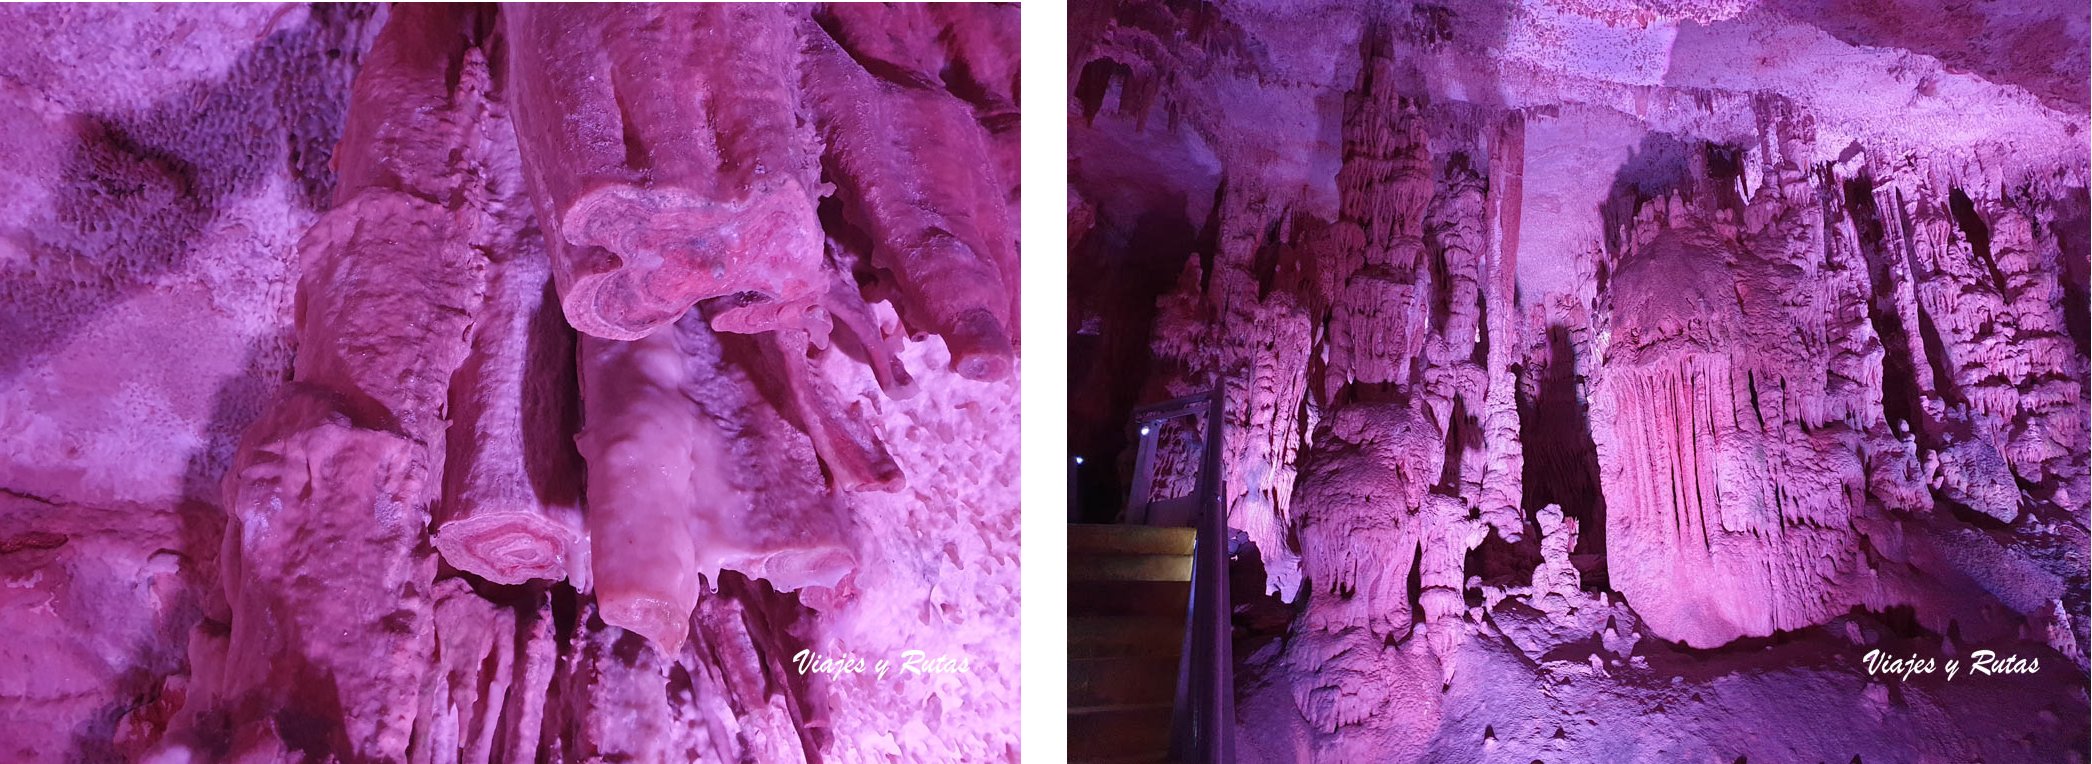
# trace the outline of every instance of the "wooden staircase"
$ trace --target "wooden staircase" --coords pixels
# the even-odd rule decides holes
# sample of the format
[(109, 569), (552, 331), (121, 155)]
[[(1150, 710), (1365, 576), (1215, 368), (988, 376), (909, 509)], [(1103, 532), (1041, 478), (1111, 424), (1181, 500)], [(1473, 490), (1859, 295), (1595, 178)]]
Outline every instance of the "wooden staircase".
[(1167, 759), (1190, 601), (1195, 529), (1114, 524), (1075, 524), (1070, 526), (1069, 651), (1069, 760), (1076, 762), (1163, 762)]

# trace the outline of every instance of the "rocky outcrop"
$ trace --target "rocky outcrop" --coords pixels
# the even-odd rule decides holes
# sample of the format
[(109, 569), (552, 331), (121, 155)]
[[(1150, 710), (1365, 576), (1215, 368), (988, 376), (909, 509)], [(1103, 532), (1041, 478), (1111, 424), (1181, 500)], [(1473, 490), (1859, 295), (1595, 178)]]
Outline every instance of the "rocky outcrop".
[(726, 6), (518, 7), (500, 15), (515, 67), (510, 84), (527, 173), (552, 246), (555, 274), (569, 321), (581, 332), (610, 339), (633, 340), (672, 322), (702, 298), (736, 297), (738, 305), (713, 320), (720, 329), (755, 332), (786, 326), (825, 335), (829, 326), (818, 305), (826, 290), (816, 214), (818, 147), (801, 117), (804, 96), (793, 75), (802, 67), (799, 19), (783, 9)]
[[(76, 164), (13, 163), (1, 320), (32, 341), (0, 370), (10, 440), (0, 450), (0, 606), (37, 636), (0, 653), (19, 667), (0, 688), (0, 759), (38, 761), (978, 760), (1015, 757), (1017, 233), (1015, 13), (1007, 9), (399, 7), (195, 9), (101, 14), (55, 7), (7, 14), (50, 41), (33, 59), (0, 56), (1, 87), (11, 160), (63, 148)], [(923, 128), (897, 141), (834, 97), (876, 93)], [(838, 673), (813, 654), (896, 664), (877, 679)], [(871, 54), (918, 66), (906, 77)]]
[[(1991, 60), (1971, 42), (1871, 49), (1850, 36), (1881, 27), (1801, 3), (1543, 3), (1509, 7), (1383, 8), (1335, 1), (1303, 9), (1234, 4), (1077, 4), (1069, 70), (1075, 265), (1121, 275), (1075, 297), (1081, 334), (1145, 316), (1153, 362), (1145, 367), (1102, 356), (1144, 403), (1220, 385), (1230, 394), (1225, 479), (1230, 523), (1253, 545), (1268, 590), (1291, 602), (1291, 623), (1243, 660), (1243, 747), (1274, 760), (1472, 758), (1610, 760), (1654, 756), (1627, 732), (1583, 728), (1582, 717), (1657, 706), (1692, 724), (1783, 724), (1796, 716), (1773, 700), (1727, 708), (1664, 688), (1689, 683), (1672, 651), (1777, 680), (1868, 683), (1859, 650), (1827, 670), (1790, 651), (1771, 663), (1751, 656), (1761, 645), (1822, 639), (1859, 649), (1912, 639), (1941, 656), (1986, 649), (2037, 654), (2058, 672), (2011, 686), (2050, 715), (2022, 725), (2032, 750), (2080, 749), (2085, 629), (2085, 331), (2082, 119), (2040, 95), (2083, 73), (2082, 57), (2062, 56), (2048, 78), (2009, 65), (1973, 72), (1951, 61)], [(1988, 748), (1978, 727), (1935, 728), (1923, 739), (1874, 739), (1856, 722), (1823, 748), (1704, 750), (1711, 757), (1844, 759), (1885, 749), (1935, 757)], [(1180, 215), (1201, 232), (1159, 252), (1129, 246)], [(1988, 35), (2024, 19), (1976, 12), (1953, 22)], [(1149, 301), (1152, 312), (1097, 305), (1095, 294)], [(1189, 472), (1165, 459), (1157, 484), (1177, 486)]]

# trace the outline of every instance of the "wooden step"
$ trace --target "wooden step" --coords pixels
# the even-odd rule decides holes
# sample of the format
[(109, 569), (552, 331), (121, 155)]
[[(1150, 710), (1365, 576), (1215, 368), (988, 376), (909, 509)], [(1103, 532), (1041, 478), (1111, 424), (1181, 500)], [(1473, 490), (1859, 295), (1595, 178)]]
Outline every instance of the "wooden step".
[(1068, 597), (1070, 617), (1091, 615), (1112, 616), (1143, 616), (1174, 619), (1181, 622), (1189, 612), (1190, 583), (1175, 581), (1095, 581), (1073, 580), (1069, 582)]
[(1079, 616), (1071, 618), (1069, 624), (1068, 652), (1070, 659), (1116, 657), (1167, 656), (1172, 659), (1181, 653), (1186, 625), (1181, 618), (1162, 617), (1146, 615), (1126, 616)]
[(1114, 761), (1146, 756), (1163, 757), (1168, 753), (1172, 706), (1168, 703), (1086, 709), (1069, 713), (1069, 760), (1080, 762)]
[(1191, 579), (1192, 558), (1185, 555), (1133, 555), (1129, 554), (1075, 558), (1071, 559), (1069, 572), (1071, 581), (1166, 581), (1187, 582)]
[(1175, 656), (1162, 657), (1120, 657), (1071, 660), (1069, 668), (1069, 704), (1071, 711), (1100, 707), (1159, 704), (1168, 704), (1174, 701), (1178, 676), (1178, 661)]
[(1072, 524), (1068, 526), (1070, 557), (1125, 554), (1148, 555), (1190, 555), (1197, 534), (1193, 528), (1163, 527), (1120, 524)]

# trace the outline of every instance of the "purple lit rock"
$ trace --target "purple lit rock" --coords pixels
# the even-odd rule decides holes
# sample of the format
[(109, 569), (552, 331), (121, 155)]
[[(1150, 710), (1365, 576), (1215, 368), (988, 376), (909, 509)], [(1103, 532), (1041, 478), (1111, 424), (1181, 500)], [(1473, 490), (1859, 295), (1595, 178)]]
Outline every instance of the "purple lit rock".
[[(1784, 1), (1648, 2), (1554, 0), (1508, 5), (1074, 3), (1070, 11), (1070, 222), (1073, 448), (1093, 465), (1077, 475), (1085, 498), (1120, 488), (1124, 418), (1133, 407), (1222, 385), (1229, 395), (1223, 481), (1230, 522), (1255, 549), (1237, 554), (1237, 620), (1238, 742), (1244, 761), (1668, 761), (2085, 758), (2087, 504), (2087, 153), (2083, 143), (2086, 10), (2064, 2), (1947, 10)], [(1870, 677), (1860, 658), (1869, 650), (1966, 659), (1978, 650), (2039, 657), (2041, 671), (1994, 681)], [(1186, 494), (1196, 464), (1159, 455), (1155, 490)]]
[[(823, 7), (489, 7), (485, 6), (24, 7), (0, 12), (22, 43), (1, 52), (0, 325), (11, 339), (0, 358), (0, 612), (12, 625), (0, 655), (0, 761), (166, 761), (997, 760), (1017, 755), (1017, 488), (1014, 169), (1016, 16), (1009, 8), (938, 7), (929, 36), (898, 34), (926, 18), (915, 10), (852, 9), (852, 29), (899, 41), (891, 51), (934, 72), (916, 96), (958, 105), (936, 112), (940, 152), (889, 152), (842, 191), (822, 181), (820, 163), (865, 124), (820, 134), (805, 91), (826, 85), (803, 54), (835, 25)], [(875, 252), (861, 229), (823, 205), (858, 206), (860, 192), (962, 177), (983, 195), (929, 199), (933, 213), (965, 221), (986, 278), (951, 296), (994, 314), (1000, 335), (909, 290), (938, 271), (880, 272), (922, 252)], [(803, 648), (897, 659), (905, 649), (969, 659), (970, 673), (871, 679), (799, 675), (789, 657)]]

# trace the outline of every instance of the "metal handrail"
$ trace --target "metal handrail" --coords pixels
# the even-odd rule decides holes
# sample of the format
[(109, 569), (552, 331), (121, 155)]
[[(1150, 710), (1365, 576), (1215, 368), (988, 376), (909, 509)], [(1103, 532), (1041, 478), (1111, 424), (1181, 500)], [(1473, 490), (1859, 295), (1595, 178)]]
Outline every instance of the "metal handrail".
[[(1185, 657), (1180, 666), (1179, 698), (1173, 720), (1171, 759), (1175, 760), (1219, 764), (1233, 761), (1234, 735), (1231, 602), (1228, 587), (1228, 527), (1225, 505), (1221, 494), (1223, 387), (1218, 384), (1210, 391), (1135, 410), (1135, 422), (1142, 427), (1155, 427), (1168, 419), (1197, 415), (1203, 403), (1206, 425), (1196, 492), (1195, 543), (1193, 557), (1191, 608), (1187, 619)], [(1142, 457), (1153, 445), (1144, 442)], [(1142, 479), (1149, 478), (1144, 468), (1138, 472)], [(1136, 493), (1143, 498), (1146, 492), (1137, 486)]]
[(1198, 492), (1201, 511), (1195, 544), (1194, 575), (1194, 653), (1205, 658), (1206, 670), (1194, 673), (1206, 685), (1193, 691), (1200, 713), (1194, 716), (1197, 760), (1217, 764), (1233, 762), (1232, 608), (1228, 585), (1228, 525), (1224, 500), (1221, 494), (1223, 390), (1217, 383), (1208, 402), (1206, 439)]

